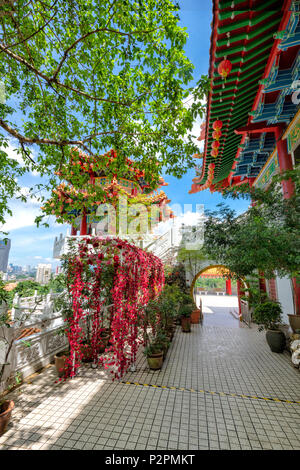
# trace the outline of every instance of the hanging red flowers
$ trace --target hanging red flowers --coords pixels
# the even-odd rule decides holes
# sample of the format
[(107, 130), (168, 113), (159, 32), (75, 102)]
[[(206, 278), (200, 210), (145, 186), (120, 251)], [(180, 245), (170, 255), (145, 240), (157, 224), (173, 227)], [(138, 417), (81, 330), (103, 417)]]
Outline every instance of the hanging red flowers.
[[(135, 362), (138, 348), (143, 342), (140, 330), (145, 327), (144, 314), (144, 307), (161, 292), (164, 284), (164, 271), (162, 261), (152, 254), (148, 253), (137, 247), (117, 238), (83, 238), (70, 253), (64, 258), (64, 266), (67, 278), (68, 292), (71, 302), (71, 315), (66, 319), (67, 323), (66, 331), (70, 347), (70, 354), (65, 367), (65, 378), (75, 376), (84, 356), (87, 329), (90, 333), (89, 347), (95, 364), (99, 362), (109, 369), (114, 378), (120, 378), (127, 370), (130, 364)], [(110, 346), (105, 340), (110, 334)], [(104, 351), (104, 356), (98, 355)]]
[(220, 63), (218, 67), (218, 73), (226, 80), (227, 77), (231, 71), (232, 67), (232, 65), (230, 61), (226, 59), (221, 62)]

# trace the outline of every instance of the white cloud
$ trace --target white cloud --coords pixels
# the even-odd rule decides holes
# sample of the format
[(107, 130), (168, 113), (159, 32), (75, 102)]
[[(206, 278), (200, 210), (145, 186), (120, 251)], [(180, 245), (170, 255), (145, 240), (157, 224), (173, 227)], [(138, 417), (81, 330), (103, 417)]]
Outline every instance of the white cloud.
[[(202, 151), (204, 147), (204, 141), (198, 141), (197, 139), (200, 135), (200, 125), (205, 121), (205, 117), (201, 118), (198, 116), (194, 122), (192, 130), (186, 135), (193, 135), (196, 137), (191, 139), (200, 149)], [(195, 100), (192, 94), (190, 94), (186, 99), (184, 103), (184, 105), (188, 110), (191, 106), (195, 101)], [(204, 99), (199, 102), (203, 105), (205, 105), (207, 101), (208, 100)]]
[(15, 230), (21, 228), (30, 226), (34, 226), (35, 224), (34, 220), (41, 212), (39, 207), (28, 204), (20, 204), (14, 203), (16, 204), (11, 204), (11, 209), (14, 216), (7, 216), (7, 220), (5, 224), (0, 228), (0, 230), (4, 231), (8, 231)]
[[(187, 226), (195, 225), (199, 224), (198, 223), (201, 219), (201, 214), (197, 212), (193, 212), (188, 210), (183, 213), (182, 212), (175, 217), (175, 219), (170, 219), (164, 222), (159, 223), (157, 227), (152, 231), (156, 235), (161, 235), (168, 231), (171, 227), (175, 225), (178, 229), (183, 224)], [(172, 209), (172, 205), (170, 205), (171, 210)]]

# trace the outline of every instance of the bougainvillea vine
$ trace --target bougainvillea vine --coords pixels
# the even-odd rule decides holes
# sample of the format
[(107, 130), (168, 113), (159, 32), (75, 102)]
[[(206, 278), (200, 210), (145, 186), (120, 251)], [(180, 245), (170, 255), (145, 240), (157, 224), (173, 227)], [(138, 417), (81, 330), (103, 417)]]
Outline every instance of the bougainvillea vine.
[[(70, 347), (70, 354), (65, 366), (65, 378), (72, 377), (76, 374), (84, 355), (84, 346), (88, 343), (94, 363), (101, 363), (110, 370), (113, 378), (120, 378), (127, 370), (131, 363), (135, 362), (138, 348), (143, 341), (142, 331), (145, 327), (145, 320), (144, 309), (149, 301), (157, 297), (160, 293), (164, 285), (164, 271), (162, 261), (155, 256), (123, 240), (116, 238), (108, 238), (86, 237), (73, 243), (68, 254), (64, 259), (63, 265), (66, 272), (68, 289), (72, 303), (71, 313), (66, 319), (67, 325), (66, 330)], [(110, 340), (108, 345), (104, 344), (103, 339), (105, 334)], [(98, 354), (103, 350), (103, 343), (106, 347), (103, 355)]]

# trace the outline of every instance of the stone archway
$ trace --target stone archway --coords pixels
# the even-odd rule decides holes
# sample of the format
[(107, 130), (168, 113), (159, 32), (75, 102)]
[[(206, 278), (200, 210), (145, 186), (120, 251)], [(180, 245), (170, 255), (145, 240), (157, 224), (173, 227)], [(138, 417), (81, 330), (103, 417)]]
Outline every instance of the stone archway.
[[(224, 265), (218, 264), (214, 264), (209, 261), (205, 261), (201, 267), (201, 268), (193, 278), (190, 284), (190, 292), (195, 302), (195, 285), (197, 280), (201, 275), (207, 271), (211, 270), (219, 271), (220, 275), (226, 279), (226, 273), (230, 273), (229, 269)], [(235, 282), (237, 282), (237, 289), (238, 305), (240, 320), (242, 316), (242, 312), (241, 297), (243, 293), (243, 289), (250, 287), (245, 279), (239, 279)], [(226, 294), (231, 295), (231, 281), (226, 281)]]

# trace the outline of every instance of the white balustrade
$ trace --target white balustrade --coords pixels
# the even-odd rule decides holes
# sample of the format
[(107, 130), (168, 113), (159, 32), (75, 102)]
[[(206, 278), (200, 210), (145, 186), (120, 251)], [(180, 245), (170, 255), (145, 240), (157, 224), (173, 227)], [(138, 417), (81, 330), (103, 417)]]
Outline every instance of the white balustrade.
[[(20, 297), (16, 294), (13, 301), (13, 308), (11, 314), (11, 325), (9, 328), (4, 325), (0, 327), (0, 371), (7, 352), (10, 348), (9, 354), (0, 385), (0, 392), (14, 382), (14, 377), (19, 374), (25, 378), (50, 363), (53, 359), (55, 354), (65, 349), (68, 343), (66, 337), (59, 334), (64, 324), (61, 312), (54, 312), (54, 300), (60, 295), (64, 295), (64, 293), (59, 294), (51, 292), (43, 297), (38, 297), (36, 291), (34, 296), (25, 298)], [(31, 329), (36, 332), (24, 337), (19, 338), (26, 329), (29, 334)], [(0, 308), (0, 313), (7, 311), (7, 306), (3, 304)]]

